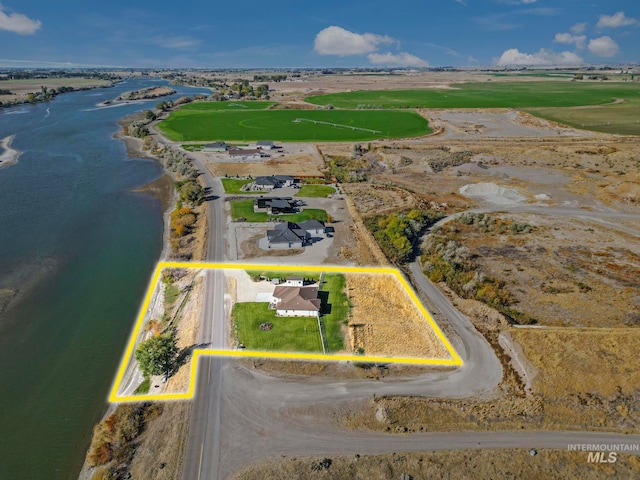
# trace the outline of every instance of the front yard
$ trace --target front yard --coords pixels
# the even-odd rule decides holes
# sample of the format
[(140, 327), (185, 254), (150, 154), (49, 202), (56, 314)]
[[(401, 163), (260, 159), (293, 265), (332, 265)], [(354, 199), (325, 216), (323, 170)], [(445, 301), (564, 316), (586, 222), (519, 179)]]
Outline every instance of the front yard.
[(300, 212), (294, 214), (274, 215), (269, 215), (265, 212), (253, 212), (253, 206), (254, 202), (251, 198), (246, 200), (238, 200), (230, 202), (233, 221), (237, 221), (239, 218), (243, 218), (248, 222), (266, 222), (273, 219), (276, 219), (284, 221), (297, 222), (313, 219), (321, 221), (328, 221), (328, 216), (325, 210), (317, 209), (305, 209)]
[[(317, 323), (317, 319), (304, 317), (277, 317), (274, 310), (270, 310), (266, 302), (248, 302), (235, 304), (232, 313), (232, 321), (235, 328), (238, 341), (248, 349), (255, 350), (322, 353), (322, 345)], [(261, 330), (260, 325), (266, 322), (273, 324), (273, 329), (266, 331)]]

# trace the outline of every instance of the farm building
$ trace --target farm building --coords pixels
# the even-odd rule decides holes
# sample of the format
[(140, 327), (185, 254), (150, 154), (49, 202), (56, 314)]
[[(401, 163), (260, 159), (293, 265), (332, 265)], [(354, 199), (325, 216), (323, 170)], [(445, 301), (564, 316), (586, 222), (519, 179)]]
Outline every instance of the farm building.
[(227, 144), (223, 141), (217, 141), (217, 142), (204, 145), (202, 149), (205, 152), (221, 153), (226, 152), (228, 148)]
[(275, 142), (266, 140), (261, 140), (256, 142), (256, 147), (257, 149), (266, 150), (271, 150), (277, 148)]
[(227, 152), (230, 157), (258, 158), (259, 158), (264, 154), (261, 154), (261, 150), (257, 149), (250, 149), (232, 148), (228, 148)]
[(274, 290), (270, 304), (270, 308), (275, 309), (278, 316), (285, 316), (289, 317), (293, 316), (302, 317), (317, 317), (320, 311), (321, 301), (318, 297), (318, 285), (302, 286), (296, 286), (278, 285)]

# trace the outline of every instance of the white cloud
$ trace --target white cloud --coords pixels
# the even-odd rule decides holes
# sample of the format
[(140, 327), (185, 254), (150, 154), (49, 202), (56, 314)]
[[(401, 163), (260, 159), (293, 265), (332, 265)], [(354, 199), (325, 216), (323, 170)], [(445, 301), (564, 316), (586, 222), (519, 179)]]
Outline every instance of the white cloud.
[(428, 62), (414, 55), (404, 52), (402, 52), (395, 54), (389, 52), (385, 53), (371, 53), (366, 56), (372, 64), (381, 65), (385, 65), (401, 67), (425, 67), (429, 65)]
[(478, 61), (478, 59), (470, 55), (469, 57), (468, 55), (467, 61), (470, 63), (477, 63)]
[(598, 28), (617, 28), (637, 24), (638, 20), (634, 18), (626, 17), (624, 12), (620, 11), (611, 16), (607, 15), (601, 15), (598, 22), (596, 26)]
[(580, 34), (584, 32), (588, 24), (586, 22), (582, 23), (578, 23), (574, 25), (570, 28), (571, 33), (575, 34), (576, 35)]
[(584, 49), (586, 43), (586, 39), (587, 39), (586, 35), (573, 35), (569, 33), (557, 33), (555, 36), (554, 41), (558, 43), (569, 44), (575, 44), (578, 49)]
[(330, 26), (319, 32), (316, 36), (314, 44), (314, 51), (321, 55), (334, 55), (343, 56), (368, 54), (377, 51), (379, 45), (386, 44), (394, 44), (399, 42), (388, 36), (368, 33), (360, 34), (352, 32), (337, 26)]
[(618, 45), (611, 37), (607, 36), (603, 36), (598, 38), (589, 40), (588, 49), (594, 56), (609, 58), (615, 56), (619, 51)]
[(496, 64), (501, 66), (514, 65), (573, 65), (580, 64), (584, 62), (581, 57), (574, 53), (566, 51), (558, 53), (544, 49), (540, 49), (537, 53), (529, 54), (521, 52), (517, 49), (508, 49), (497, 59), (493, 59)]
[(8, 31), (22, 35), (30, 35), (36, 32), (42, 25), (39, 20), (33, 20), (22, 14), (16, 13), (7, 13), (8, 9), (0, 3), (0, 30)]

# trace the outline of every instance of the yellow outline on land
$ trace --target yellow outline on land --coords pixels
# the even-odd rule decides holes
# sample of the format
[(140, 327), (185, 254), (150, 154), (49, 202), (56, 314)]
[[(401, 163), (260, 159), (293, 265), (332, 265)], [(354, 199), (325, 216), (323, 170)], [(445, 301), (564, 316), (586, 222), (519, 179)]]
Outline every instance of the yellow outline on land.
[[(398, 269), (386, 267), (309, 266), (272, 265), (264, 264), (208, 263), (174, 262), (164, 261), (157, 264), (134, 328), (117, 372), (108, 400), (113, 403), (137, 402), (152, 400), (167, 400), (190, 399), (194, 397), (198, 359), (202, 356), (269, 358), (294, 360), (345, 361), (379, 363), (390, 363), (416, 365), (462, 366), (463, 362), (449, 341), (424, 307), (413, 290)], [(188, 391), (184, 393), (168, 393), (153, 395), (140, 395), (118, 396), (118, 390), (123, 378), (134, 348), (155, 288), (162, 270), (168, 268), (223, 269), (266, 270), (300, 272), (363, 273), (376, 273), (391, 274), (395, 276), (423, 315), (446, 349), (451, 359), (414, 358), (410, 357), (381, 357), (358, 355), (330, 355), (302, 353), (260, 351), (197, 349), (193, 351)]]

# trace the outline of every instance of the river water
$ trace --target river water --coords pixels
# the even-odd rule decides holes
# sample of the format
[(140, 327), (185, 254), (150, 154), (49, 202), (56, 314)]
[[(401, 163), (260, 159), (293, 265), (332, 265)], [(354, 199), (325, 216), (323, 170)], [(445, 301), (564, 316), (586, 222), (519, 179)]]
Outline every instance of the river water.
[[(154, 161), (128, 158), (122, 141), (113, 138), (119, 118), (136, 111), (152, 108), (158, 100), (116, 107), (95, 109), (98, 102), (117, 97), (121, 92), (167, 83), (151, 79), (128, 81), (115, 87), (61, 95), (51, 102), (0, 110), (0, 138), (16, 134), (11, 147), (23, 152), (16, 165), (0, 169), (0, 289), (16, 289), (20, 291), (4, 313), (0, 313), (0, 479), (77, 479), (94, 425), (105, 412), (108, 392), (152, 272), (162, 248), (162, 215), (160, 202), (149, 195), (130, 191), (159, 177), (162, 171)], [(175, 87), (179, 96), (207, 92), (201, 89)]]

